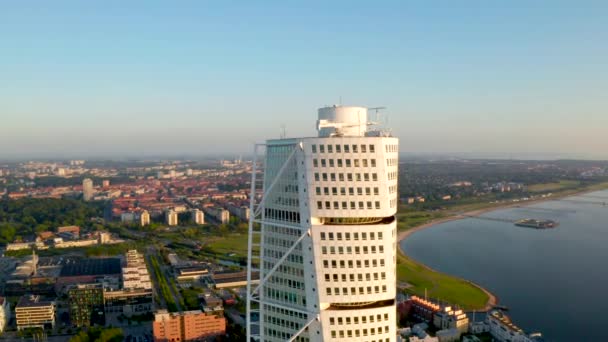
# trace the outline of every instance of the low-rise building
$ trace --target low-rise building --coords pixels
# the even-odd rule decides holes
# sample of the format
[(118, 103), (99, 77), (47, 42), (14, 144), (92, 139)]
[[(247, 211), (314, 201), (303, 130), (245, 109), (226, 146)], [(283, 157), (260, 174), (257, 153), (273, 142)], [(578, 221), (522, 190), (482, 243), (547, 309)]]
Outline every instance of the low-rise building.
[(513, 324), (508, 316), (498, 310), (493, 310), (486, 316), (489, 324), (490, 333), (495, 340), (499, 342), (533, 342), (522, 329)]
[(118, 290), (112, 291), (108, 290), (104, 291), (105, 313), (121, 313), (129, 317), (133, 315), (139, 315), (153, 312), (154, 308), (154, 299), (152, 289), (133, 289), (129, 290)]
[(170, 313), (165, 310), (160, 310), (155, 315), (155, 319), (153, 323), (153, 329), (154, 341), (160, 342), (181, 341), (202, 341), (217, 336), (225, 335), (226, 330), (226, 320), (220, 312), (204, 312), (200, 310), (182, 312), (180, 313)]
[(15, 308), (15, 312), (17, 328), (19, 330), (30, 328), (39, 328), (43, 329), (48, 328), (54, 328), (55, 324), (55, 311), (56, 313), (55, 303), (51, 301), (42, 300), (40, 296), (36, 295), (30, 295), (21, 297)]
[(440, 311), (436, 312), (433, 318), (433, 324), (437, 329), (441, 330), (445, 330), (454, 329), (458, 330), (460, 334), (466, 333), (468, 330), (469, 320), (466, 314), (461, 310), (454, 310), (449, 306), (445, 306)]

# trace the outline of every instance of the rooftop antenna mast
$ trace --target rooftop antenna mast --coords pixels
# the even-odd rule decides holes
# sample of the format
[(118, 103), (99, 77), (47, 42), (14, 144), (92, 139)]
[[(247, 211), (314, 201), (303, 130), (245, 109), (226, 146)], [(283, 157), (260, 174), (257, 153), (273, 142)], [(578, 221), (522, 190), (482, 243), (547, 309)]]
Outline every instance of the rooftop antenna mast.
[(281, 139), (285, 139), (286, 137), (286, 126), (287, 125), (283, 124), (281, 126), (281, 132), (280, 137)]

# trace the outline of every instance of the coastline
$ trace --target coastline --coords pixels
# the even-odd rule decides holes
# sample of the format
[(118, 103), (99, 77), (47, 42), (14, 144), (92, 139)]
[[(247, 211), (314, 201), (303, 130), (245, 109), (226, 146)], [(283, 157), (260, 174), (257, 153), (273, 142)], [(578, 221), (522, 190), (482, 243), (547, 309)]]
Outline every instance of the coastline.
[[(573, 193), (557, 194), (555, 196), (540, 198), (521, 202), (516, 202), (502, 203), (495, 206), (488, 207), (455, 214), (442, 218), (433, 220), (398, 233), (398, 253), (402, 256), (414, 261), (423, 267), (434, 272), (446, 274), (426, 265), (412, 258), (406, 254), (402, 246), (402, 242), (415, 233), (443, 223), (469, 218), (468, 216), (477, 216), (488, 212), (517, 207), (525, 207), (534, 204), (546, 202), (572, 196), (576, 196), (597, 191), (601, 191), (603, 189), (582, 189), (579, 191), (574, 191)], [(476, 287), (482, 291), (489, 297), (484, 308), (477, 311), (488, 311), (495, 307), (499, 302), (498, 296), (482, 286), (469, 280), (452, 275), (448, 275), (454, 278), (464, 281)]]

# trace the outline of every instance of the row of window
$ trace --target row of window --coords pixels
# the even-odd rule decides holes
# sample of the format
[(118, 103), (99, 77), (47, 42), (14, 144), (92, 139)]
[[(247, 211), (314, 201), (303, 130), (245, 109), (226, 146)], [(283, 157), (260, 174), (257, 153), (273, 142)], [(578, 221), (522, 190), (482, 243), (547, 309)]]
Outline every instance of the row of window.
[(348, 281), (352, 282), (359, 281), (357, 282), (368, 281), (372, 281), (372, 276), (374, 281), (381, 280), (386, 280), (386, 272), (375, 272), (373, 273), (365, 273), (365, 278), (363, 273), (358, 273), (355, 278), (355, 274), (351, 273), (347, 275), (348, 274), (325, 274), (324, 277), (326, 282), (341, 282), (343, 283)]
[(300, 305), (305, 306), (306, 304), (306, 300), (305, 296), (301, 296), (293, 292), (289, 291), (285, 291), (269, 287), (265, 287), (265, 294), (268, 299), (296, 305)]
[[(358, 287), (358, 295), (375, 294), (383, 293), (387, 293), (387, 288), (386, 284), (381, 286), (376, 286)], [(345, 287), (342, 287), (342, 291), (337, 287), (333, 288), (333, 293), (331, 288), (327, 287), (326, 290), (326, 295), (330, 296), (333, 295), (339, 296), (342, 295), (344, 296), (349, 295), (349, 288)], [(350, 287), (350, 295), (357, 295), (357, 287)]]
[(389, 186), (388, 191), (389, 189), (389, 194), (392, 194), (397, 192), (397, 185), (393, 185)]
[[(278, 259), (282, 258), (285, 253), (282, 251), (278, 251), (270, 249), (265, 249), (265, 253), (264, 258), (273, 258)], [(286, 262), (290, 262), (302, 264), (303, 262), (303, 257), (300, 255), (294, 253), (290, 253), (286, 258)]]
[(305, 289), (304, 284), (304, 282), (302, 282), (286, 278), (281, 277), (271, 276), (268, 281), (269, 283), (296, 289), (304, 290)]
[(396, 144), (388, 144), (390, 145), (385, 145), (385, 148), (386, 152), (398, 152), (398, 145)]
[(398, 159), (396, 158), (388, 158), (387, 160), (386, 158), (387, 164), (387, 166), (397, 166), (398, 164)]
[(391, 208), (395, 208), (397, 205), (397, 199), (391, 199), (389, 202), (389, 207)]
[(340, 181), (348, 181), (350, 182), (355, 181), (359, 182), (364, 181), (378, 181), (378, 177), (377, 173), (371, 173), (371, 178), (369, 173), (345, 173), (347, 174), (341, 173), (320, 173), (316, 172), (314, 175), (314, 180), (318, 182), (319, 181), (333, 181), (331, 182)]
[[(358, 201), (358, 209), (362, 210), (366, 208), (365, 204), (367, 204), (367, 209), (381, 209), (380, 201), (375, 201), (372, 206), (372, 201), (362, 202), (364, 201)], [(341, 207), (339, 201), (333, 201), (333, 209), (336, 210), (342, 209), (347, 211), (348, 207), (348, 202), (344, 201), (341, 203)], [(324, 207), (322, 201), (317, 201), (317, 209), (321, 210), (322, 209), (332, 209), (332, 204), (329, 200), (324, 202), (325, 206)], [(351, 200), (350, 205), (350, 210), (357, 210), (357, 202)]]
[[(331, 332), (331, 338), (343, 338), (347, 337), (350, 338), (364, 336), (368, 336), (368, 329), (357, 329), (355, 330), (341, 330), (337, 331), (333, 330)], [(369, 335), (376, 335), (376, 329), (374, 328), (369, 328)], [(389, 326), (385, 326), (384, 333), (389, 333)], [(382, 334), (382, 329), (378, 327), (377, 332), (378, 334)], [(387, 342), (391, 339), (387, 338), (383, 341)], [(377, 341), (382, 342), (382, 340)], [(354, 336), (353, 334), (354, 331)]]
[(397, 180), (398, 178), (398, 172), (394, 171), (393, 172), (389, 172), (388, 175), (388, 180)]
[(379, 267), (377, 266), (384, 267), (385, 265), (385, 259), (366, 259), (364, 260), (323, 260), (323, 267), (326, 268), (333, 268), (340, 268), (356, 268), (358, 269), (363, 267), (363, 266), (367, 268), (372, 267)]
[[(325, 232), (321, 232), (320, 235), (321, 240), (326, 240), (326, 239), (331, 241), (335, 239), (339, 241), (343, 239), (347, 241), (351, 239), (351, 232), (345, 232), (344, 234), (340, 232), (329, 232), (326, 234)], [(361, 237), (361, 240), (367, 240), (368, 236), (368, 232), (361, 232), (361, 234), (358, 232), (353, 232), (352, 235), (353, 240), (359, 240), (359, 237)], [(377, 240), (383, 240), (383, 232), (377, 232), (377, 234), (374, 232), (369, 232), (369, 240), (375, 240), (377, 235)]]
[[(277, 247), (282, 247), (286, 249), (291, 248), (291, 247), (297, 239), (292, 240), (290, 239), (285, 239), (278, 237), (273, 236), (268, 234), (268, 235), (265, 234), (264, 238), (264, 242), (269, 245)], [(301, 245), (299, 245), (295, 247), (296, 252), (297, 251), (301, 251)]]
[[(302, 278), (304, 277), (304, 272), (302, 268), (289, 266), (282, 264), (281, 264), (276, 271), (278, 275), (282, 273), (288, 277), (292, 276), (296, 276)], [(265, 270), (269, 270), (273, 268), (275, 263), (267, 262), (269, 261), (264, 261), (263, 265)]]
[[(375, 315), (363, 316), (360, 317), (362, 325), (363, 324), (367, 324), (368, 318), (370, 323), (374, 323), (375, 321), (380, 322), (389, 320), (389, 316), (387, 312), (383, 315), (379, 314)], [(351, 323), (351, 317), (344, 317), (344, 321), (342, 317), (333, 318), (335, 317), (330, 317), (329, 321), (331, 325), (335, 325), (337, 321), (337, 325), (345, 325), (343, 324), (350, 325)], [(356, 317), (352, 317), (352, 324), (359, 325), (359, 316), (354, 316)]]
[(379, 187), (356, 187), (358, 188), (352, 187), (330, 187), (316, 187), (316, 195), (330, 195), (330, 194), (335, 196), (340, 195), (344, 196), (347, 195), (347, 189), (349, 196), (355, 196), (355, 188), (356, 190), (356, 194), (360, 196), (366, 194), (364, 195), (370, 196), (372, 193), (372, 189), (374, 195), (379, 195)]
[(326, 144), (328, 145), (322, 144), (318, 145), (318, 150), (316, 144), (312, 144), (311, 147), (312, 153), (333, 153), (334, 151), (337, 153), (349, 153), (351, 152), (356, 153), (360, 152), (365, 153), (369, 150), (370, 153), (375, 153), (375, 145), (371, 144), (367, 145), (368, 144), (343, 144), (345, 145), (337, 144)]
[(350, 166), (359, 167), (376, 167), (376, 159), (369, 159), (369, 163), (367, 159), (353, 159), (351, 164), (351, 159), (321, 159), (319, 160), (315, 158), (313, 161), (313, 167), (319, 167), (319, 165), (322, 167), (352, 167)]
[(378, 250), (378, 253), (384, 253), (384, 246), (382, 245), (377, 246), (377, 249), (375, 245), (373, 246), (332, 246), (326, 247), (328, 246), (322, 246), (322, 254), (336, 254), (336, 250), (338, 254), (353, 254), (353, 250), (355, 254), (369, 254), (367, 253), (375, 254)]

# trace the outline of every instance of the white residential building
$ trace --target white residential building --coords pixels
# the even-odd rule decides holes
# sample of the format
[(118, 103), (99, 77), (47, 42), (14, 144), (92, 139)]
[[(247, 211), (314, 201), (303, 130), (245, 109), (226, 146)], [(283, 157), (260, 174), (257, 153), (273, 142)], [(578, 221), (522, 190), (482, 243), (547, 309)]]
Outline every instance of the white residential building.
[(204, 224), (205, 222), (204, 218), (204, 214), (201, 210), (197, 209), (192, 209), (191, 212), (192, 221), (196, 224)]
[(83, 180), (83, 197), (84, 201), (90, 201), (93, 197), (94, 195), (93, 182), (91, 179), (87, 178)]
[(126, 254), (126, 265), (122, 269), (122, 273), (123, 289), (143, 289), (152, 290), (152, 285), (151, 281), (143, 255), (135, 250), (129, 250)]
[[(367, 119), (367, 108), (334, 106), (319, 109), (317, 125), (318, 137), (271, 140), (266, 142), (263, 176), (263, 191), (266, 195), (260, 202), (252, 205), (250, 225), (250, 255), (248, 269), (252, 274), (260, 264), (260, 286), (249, 285), (248, 315), (251, 313), (251, 302), (259, 302), (260, 316), (259, 323), (249, 320), (248, 334), (262, 341), (283, 341), (293, 339), (297, 341), (396, 341), (396, 223), (395, 216), (397, 208), (398, 139), (384, 131), (370, 129), (371, 124)], [(252, 183), (254, 197), (258, 180), (254, 169)]]
[(172, 209), (170, 209), (165, 212), (165, 220), (166, 224), (170, 226), (174, 226), (178, 225), (178, 216), (177, 212)]
[(10, 305), (5, 297), (0, 297), (0, 333), (4, 332), (5, 329), (7, 325), (11, 318), (11, 316)]

